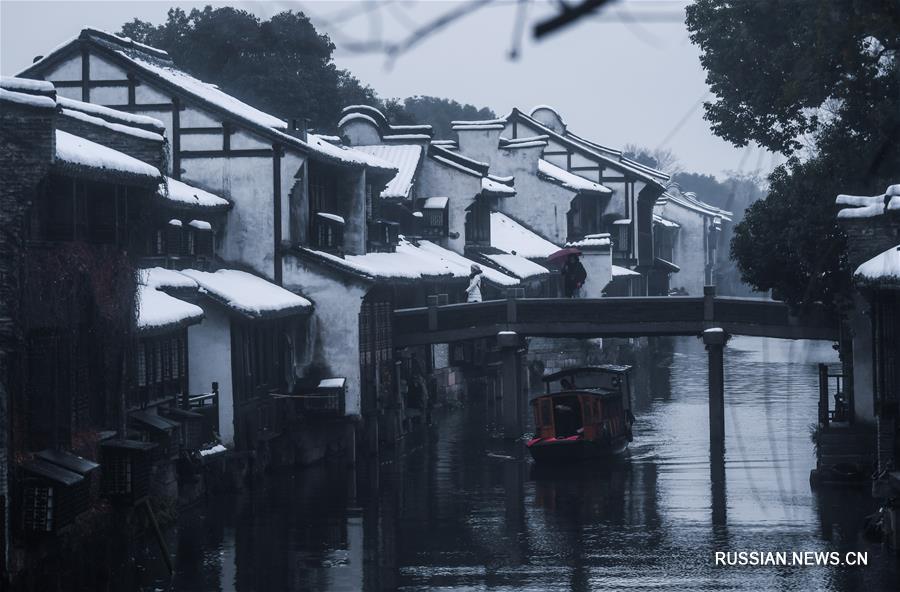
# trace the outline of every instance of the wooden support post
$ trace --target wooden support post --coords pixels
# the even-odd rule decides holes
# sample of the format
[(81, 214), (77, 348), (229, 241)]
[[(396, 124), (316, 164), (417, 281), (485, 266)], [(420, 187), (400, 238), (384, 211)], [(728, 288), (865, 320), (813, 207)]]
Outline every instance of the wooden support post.
[(708, 352), (708, 379), (709, 401), (709, 422), (710, 444), (712, 452), (724, 450), (725, 436), (724, 387), (724, 347), (727, 340), (727, 336), (722, 328), (711, 328), (703, 331), (703, 340)]
[(705, 325), (708, 329), (714, 325), (708, 324), (714, 322), (715, 315), (714, 312), (714, 302), (716, 291), (714, 285), (708, 285), (703, 288), (704, 302), (704, 307), (703, 311)]
[(427, 295), (428, 317), (428, 328), (431, 332), (437, 329), (437, 315), (438, 313), (437, 308), (439, 300), (437, 295)]
[(508, 292), (507, 296), (506, 319), (507, 323), (517, 323), (517, 304), (516, 297), (514, 293)]
[(502, 394), (501, 409), (503, 434), (507, 438), (519, 438), (524, 430), (522, 398), (518, 350), (520, 345), (518, 333), (507, 331), (498, 333), (497, 342), (501, 350), (502, 371), (501, 369)]
[(818, 417), (818, 421), (820, 429), (827, 429), (829, 422), (829, 416), (828, 412), (829, 404), (828, 381), (828, 368), (827, 364), (820, 363), (818, 366), (819, 388)]

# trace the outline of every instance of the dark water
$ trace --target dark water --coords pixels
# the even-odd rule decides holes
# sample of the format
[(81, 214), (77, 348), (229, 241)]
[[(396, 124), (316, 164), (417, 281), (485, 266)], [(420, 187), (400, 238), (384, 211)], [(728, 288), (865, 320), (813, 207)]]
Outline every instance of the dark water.
[[(727, 450), (723, 464), (711, 467), (708, 450), (705, 352), (695, 340), (684, 340), (670, 363), (644, 370), (648, 385), (636, 392), (635, 413), (639, 417), (629, 457), (609, 469), (541, 473), (523, 455), (523, 445), (490, 438), (484, 409), (475, 404), (443, 417), (434, 434), (406, 444), (404, 453), (350, 471), (342, 467), (321, 466), (274, 477), (250, 493), (219, 498), (188, 512), (166, 534), (176, 557), (176, 574), (170, 579), (152, 540), (139, 547), (119, 573), (113, 588), (186, 591), (491, 590), (577, 591), (600, 590), (792, 590), (863, 591), (898, 590), (898, 563), (878, 546), (865, 542), (860, 529), (864, 516), (874, 510), (866, 491), (813, 492), (807, 480), (814, 461), (808, 426), (816, 420), (817, 393), (814, 361), (828, 355), (828, 349), (812, 354), (788, 342), (735, 340), (726, 351)], [(712, 556), (715, 551), (868, 551), (869, 567), (715, 567)]]

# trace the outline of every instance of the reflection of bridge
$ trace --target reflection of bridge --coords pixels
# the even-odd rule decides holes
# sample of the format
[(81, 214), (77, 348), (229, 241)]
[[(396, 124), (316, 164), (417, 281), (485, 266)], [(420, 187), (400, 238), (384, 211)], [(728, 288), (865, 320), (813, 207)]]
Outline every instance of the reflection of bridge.
[(504, 405), (518, 421), (508, 424), (508, 433), (516, 433), (524, 405), (511, 402), (521, 398), (514, 378), (518, 374), (505, 368), (514, 363), (520, 336), (578, 337), (702, 336), (709, 352), (710, 432), (711, 442), (717, 446), (724, 442), (724, 383), (723, 350), (729, 334), (793, 339), (838, 340), (838, 322), (821, 307), (812, 307), (800, 315), (794, 315), (784, 303), (752, 298), (716, 297), (713, 287), (706, 287), (703, 297), (637, 297), (586, 299), (537, 298), (500, 300), (476, 303), (442, 305), (396, 310), (393, 318), (394, 346), (398, 347), (452, 342), (497, 336), (500, 348), (511, 352), (510, 357), (504, 356)]

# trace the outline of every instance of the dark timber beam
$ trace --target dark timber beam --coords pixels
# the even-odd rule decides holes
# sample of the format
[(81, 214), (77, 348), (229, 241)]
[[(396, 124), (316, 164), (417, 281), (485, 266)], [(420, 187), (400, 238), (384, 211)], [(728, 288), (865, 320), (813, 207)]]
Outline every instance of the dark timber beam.
[(497, 334), (497, 344), (500, 348), (502, 364), (501, 377), (501, 402), (502, 424), (504, 437), (514, 439), (521, 437), (524, 430), (524, 419), (523, 415), (524, 401), (524, 386), (521, 382), (521, 357), (519, 351), (521, 345), (519, 336), (515, 333), (510, 331), (502, 331)]
[(710, 328), (703, 331), (703, 339), (708, 355), (709, 422), (710, 449), (712, 453), (716, 454), (724, 451), (725, 441), (724, 383), (724, 347), (728, 337), (723, 328)]

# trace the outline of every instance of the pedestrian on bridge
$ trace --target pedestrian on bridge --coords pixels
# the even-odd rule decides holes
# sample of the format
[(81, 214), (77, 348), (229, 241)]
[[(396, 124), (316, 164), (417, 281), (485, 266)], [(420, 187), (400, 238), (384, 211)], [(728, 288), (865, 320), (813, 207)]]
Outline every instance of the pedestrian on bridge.
[(467, 302), (481, 302), (482, 300), (481, 286), (482, 276), (482, 270), (478, 264), (472, 264), (470, 269), (469, 284), (466, 289), (467, 297)]
[(562, 270), (565, 296), (569, 298), (576, 297), (584, 284), (587, 276), (586, 270), (576, 254), (570, 254), (567, 258)]

